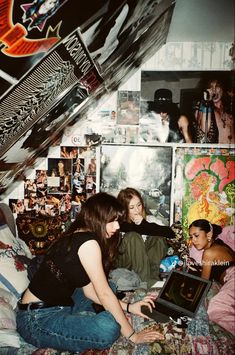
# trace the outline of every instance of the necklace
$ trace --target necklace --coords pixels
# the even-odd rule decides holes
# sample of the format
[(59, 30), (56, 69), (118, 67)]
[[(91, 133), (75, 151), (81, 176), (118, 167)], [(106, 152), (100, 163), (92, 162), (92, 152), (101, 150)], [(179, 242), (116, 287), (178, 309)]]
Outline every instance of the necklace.
[(221, 116), (221, 120), (223, 123), (223, 128), (227, 128), (226, 127), (227, 116), (226, 113), (222, 113)]

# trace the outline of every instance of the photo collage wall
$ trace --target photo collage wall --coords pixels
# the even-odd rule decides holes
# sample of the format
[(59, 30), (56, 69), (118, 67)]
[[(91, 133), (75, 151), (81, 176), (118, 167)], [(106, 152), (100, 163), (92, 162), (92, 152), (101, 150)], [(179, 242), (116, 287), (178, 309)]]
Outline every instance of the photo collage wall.
[(96, 192), (96, 149), (93, 147), (60, 146), (60, 157), (51, 158), (47, 158), (47, 169), (35, 169), (35, 178), (25, 179), (24, 184), (24, 199), (10, 199), (9, 204), (13, 213), (18, 214), (24, 213), (28, 215), (32, 215), (57, 216), (63, 214), (69, 214), (72, 221), (74, 220), (79, 212), (84, 201), (90, 196)]

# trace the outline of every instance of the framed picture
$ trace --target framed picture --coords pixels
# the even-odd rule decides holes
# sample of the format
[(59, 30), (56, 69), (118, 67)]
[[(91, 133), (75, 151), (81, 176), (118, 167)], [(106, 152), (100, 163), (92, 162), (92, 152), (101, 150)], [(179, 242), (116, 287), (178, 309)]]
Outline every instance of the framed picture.
[(128, 187), (132, 187), (138, 190), (141, 194), (144, 200), (147, 214), (153, 215), (157, 220), (159, 224), (166, 225), (170, 225), (171, 190), (172, 172), (171, 174), (172, 158), (172, 147), (152, 146), (147, 147), (134, 145), (101, 145), (101, 173), (100, 190), (110, 193), (116, 196), (120, 190)]

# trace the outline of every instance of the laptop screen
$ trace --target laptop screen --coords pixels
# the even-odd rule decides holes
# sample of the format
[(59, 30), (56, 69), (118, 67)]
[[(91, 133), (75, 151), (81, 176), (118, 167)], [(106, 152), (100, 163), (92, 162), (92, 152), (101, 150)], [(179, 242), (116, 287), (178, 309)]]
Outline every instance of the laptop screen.
[(178, 310), (186, 315), (194, 316), (211, 285), (211, 281), (202, 278), (182, 271), (172, 270), (158, 296), (157, 301), (158, 302), (170, 307), (172, 309)]

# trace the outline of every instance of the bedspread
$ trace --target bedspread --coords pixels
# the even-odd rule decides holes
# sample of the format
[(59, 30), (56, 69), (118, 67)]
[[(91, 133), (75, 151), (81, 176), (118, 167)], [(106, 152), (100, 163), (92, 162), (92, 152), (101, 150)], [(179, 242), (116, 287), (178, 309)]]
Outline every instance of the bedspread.
[[(188, 325), (186, 329), (179, 328), (172, 322), (162, 324), (158, 324), (152, 320), (145, 320), (138, 316), (126, 314), (136, 331), (150, 327), (157, 329), (165, 334), (165, 340), (149, 344), (134, 345), (132, 342), (121, 336), (113, 345), (110, 349), (100, 351), (94, 350), (90, 350), (80, 353), (71, 353), (67, 351), (59, 351), (52, 349), (37, 349), (33, 346), (22, 341), (20, 349), (12, 348), (0, 348), (0, 355), (89, 355), (146, 355), (150, 354), (173, 355), (219, 355), (224, 354), (229, 355), (234, 353), (235, 343), (235, 337), (230, 334), (214, 323), (209, 323), (206, 308), (207, 304), (211, 297), (218, 292), (218, 285), (213, 283), (206, 299), (205, 304), (201, 305), (196, 316)], [(129, 302), (133, 302), (143, 297), (147, 292), (143, 289), (139, 289), (132, 293), (126, 293), (124, 300)], [(156, 294), (158, 290), (153, 289), (150, 291)]]

